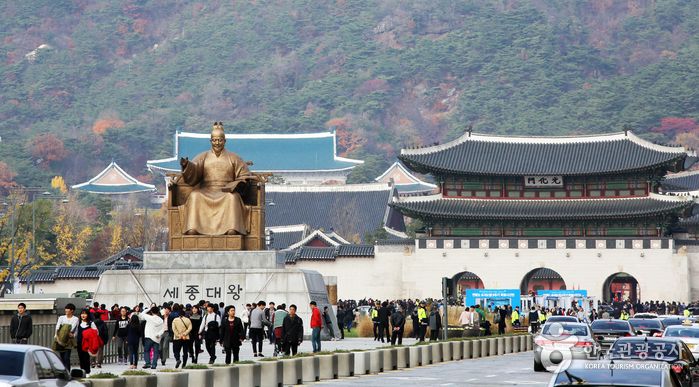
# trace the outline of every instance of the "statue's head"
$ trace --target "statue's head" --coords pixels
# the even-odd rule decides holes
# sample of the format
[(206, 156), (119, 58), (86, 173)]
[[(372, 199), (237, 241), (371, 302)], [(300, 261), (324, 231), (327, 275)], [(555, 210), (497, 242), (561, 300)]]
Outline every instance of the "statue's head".
[(226, 143), (225, 135), (222, 122), (214, 122), (214, 124), (211, 133), (211, 140), (212, 149), (217, 156), (222, 152), (225, 147), (225, 141)]

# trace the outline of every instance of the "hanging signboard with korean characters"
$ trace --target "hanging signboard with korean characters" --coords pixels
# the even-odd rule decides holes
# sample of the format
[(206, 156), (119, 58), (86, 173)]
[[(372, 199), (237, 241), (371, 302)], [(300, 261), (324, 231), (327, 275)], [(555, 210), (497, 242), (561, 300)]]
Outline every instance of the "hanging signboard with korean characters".
[(524, 176), (524, 186), (529, 188), (533, 188), (540, 187), (538, 188), (553, 187), (563, 187), (563, 177), (556, 175), (545, 175), (543, 176)]

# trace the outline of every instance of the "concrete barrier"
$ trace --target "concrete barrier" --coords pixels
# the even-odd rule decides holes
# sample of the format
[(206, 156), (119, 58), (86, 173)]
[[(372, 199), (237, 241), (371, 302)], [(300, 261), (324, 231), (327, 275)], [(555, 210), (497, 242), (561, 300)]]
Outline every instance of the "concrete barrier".
[(442, 345), (442, 361), (444, 362), (451, 361), (452, 359), (452, 342), (446, 341), (441, 343)]
[(383, 370), (384, 372), (398, 369), (397, 360), (397, 352), (395, 348), (387, 348), (381, 350), (383, 357)]
[(413, 368), (418, 367), (422, 365), (421, 359), (421, 355), (422, 349), (418, 346), (411, 346), (409, 347), (408, 348), (408, 366), (409, 368)]
[(338, 352), (337, 355), (337, 363), (338, 365), (337, 374), (339, 378), (346, 377), (354, 376), (354, 359), (355, 355), (351, 352)]
[(463, 357), (463, 341), (459, 340), (460, 341), (453, 341), (451, 342), (452, 346), (451, 351), (453, 360), (461, 360)]
[(481, 347), (482, 347), (480, 338), (479, 340), (474, 340), (470, 343), (472, 343), (472, 357), (470, 358), (478, 358), (482, 357), (481, 352)]
[(463, 348), (462, 359), (471, 359), (473, 355), (473, 348), (474, 340), (466, 340), (461, 343), (463, 343), (462, 350)]
[(505, 354), (505, 338), (503, 337), (499, 337), (496, 339), (497, 343), (497, 352), (496, 352), (498, 356)]
[(283, 359), (281, 360), (283, 372), (283, 385), (297, 385), (302, 383), (302, 358), (291, 358), (289, 359)]
[(126, 387), (157, 387), (157, 376), (153, 374), (148, 375), (134, 375), (126, 376), (122, 375), (126, 381)]
[(401, 347), (395, 347), (397, 355), (397, 367), (398, 369), (402, 369), (409, 368), (409, 354), (408, 347), (404, 347), (400, 346)]
[(261, 365), (258, 363), (251, 364), (243, 363), (244, 364), (239, 363), (235, 365), (238, 369), (238, 377), (239, 375), (238, 383), (238, 387), (256, 387), (261, 386)]
[(485, 338), (487, 339), (480, 339), (480, 353), (481, 357), (486, 357), (490, 355), (489, 350), (489, 339)]
[(88, 381), (90, 381), (92, 386), (101, 387), (126, 387), (126, 382), (125, 378), (121, 377), (116, 378), (87, 378)]
[(319, 381), (319, 359), (314, 356), (308, 356), (304, 357), (301, 357), (302, 363), (302, 382), (306, 383)]
[(432, 352), (429, 344), (419, 346), (421, 350), (420, 360), (421, 358), (421, 365), (424, 366), (428, 365), (433, 364), (432, 357)]
[(338, 375), (338, 363), (336, 354), (328, 354), (326, 355), (316, 355), (319, 359), (320, 380), (326, 380), (337, 379)]
[(370, 364), (369, 353), (367, 352), (354, 352), (354, 375), (356, 376), (361, 375), (365, 375), (369, 373), (370, 369), (369, 362)]
[(526, 350), (529, 351), (533, 350), (533, 336), (529, 335), (524, 335), (526, 339)]
[(234, 366), (217, 366), (213, 367), (214, 373), (214, 387), (228, 387), (237, 384), (239, 378), (238, 375), (238, 368)]
[(497, 339), (495, 338), (489, 338), (488, 340), (487, 338), (488, 346), (488, 356), (496, 356), (497, 354)]
[(442, 343), (438, 342), (436, 343), (430, 343), (429, 346), (431, 349), (431, 364), (435, 364), (440, 363), (443, 361), (442, 350)]
[[(283, 365), (280, 361), (276, 360), (270, 361), (260, 361), (260, 386), (281, 387), (283, 382)], [(197, 384), (191, 384), (193, 386)]]
[[(156, 374), (158, 386), (187, 387), (189, 386), (188, 373), (180, 371), (175, 372), (157, 372)], [(239, 384), (239, 386), (243, 387), (245, 385)]]
[(505, 353), (508, 354), (513, 352), (513, 347), (512, 349), (513, 343), (513, 338), (512, 336), (509, 336), (505, 337)]
[(512, 351), (513, 353), (517, 353), (520, 352), (520, 337), (516, 336), (514, 336), (512, 342)]
[(372, 350), (368, 351), (369, 356), (369, 373), (374, 374), (381, 373), (379, 372), (384, 372), (383, 363), (383, 354), (381, 350)]
[(188, 379), (188, 383), (193, 386), (213, 387), (214, 383), (214, 369), (188, 369), (186, 368), (183, 370), (189, 374)]

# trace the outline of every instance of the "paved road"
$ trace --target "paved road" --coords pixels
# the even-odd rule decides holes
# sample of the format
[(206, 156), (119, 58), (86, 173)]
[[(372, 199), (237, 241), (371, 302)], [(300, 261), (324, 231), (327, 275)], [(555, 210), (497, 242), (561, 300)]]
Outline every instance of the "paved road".
[(546, 386), (550, 380), (552, 374), (546, 373), (534, 373), (532, 366), (532, 352), (493, 357), (449, 362), (407, 370), (395, 371), (380, 374), (341, 379), (313, 384), (313, 386), (344, 387), (353, 387), (359, 385), (363, 387), (412, 386), (477, 386), (481, 387), (500, 386)]

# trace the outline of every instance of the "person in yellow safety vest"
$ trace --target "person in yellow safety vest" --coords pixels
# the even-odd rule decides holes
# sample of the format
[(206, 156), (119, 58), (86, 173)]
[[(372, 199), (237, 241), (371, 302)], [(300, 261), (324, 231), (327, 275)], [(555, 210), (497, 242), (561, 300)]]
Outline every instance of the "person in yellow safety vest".
[(511, 320), (513, 327), (519, 327), (520, 325), (519, 306), (517, 306), (512, 312), (511, 316)]
[(539, 318), (540, 326), (544, 326), (542, 325), (545, 324), (547, 318), (547, 314), (548, 312), (543, 309), (539, 311)]
[(426, 328), (428, 323), (427, 315), (424, 302), (421, 302), (418, 307), (417, 312), (417, 316), (419, 324), (419, 330), (418, 341), (422, 342), (424, 340), (426, 332)]
[(629, 319), (629, 315), (627, 311), (626, 310), (622, 310), (620, 315), (620, 319), (623, 320), (627, 320)]
[(688, 309), (684, 309), (683, 314), (685, 318), (686, 318), (690, 316), (690, 311)]
[(373, 327), (374, 341), (378, 341), (378, 332), (379, 324), (378, 313), (379, 303), (377, 302), (375, 306), (370, 309), (370, 316), (373, 323)]

